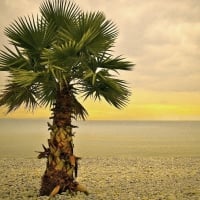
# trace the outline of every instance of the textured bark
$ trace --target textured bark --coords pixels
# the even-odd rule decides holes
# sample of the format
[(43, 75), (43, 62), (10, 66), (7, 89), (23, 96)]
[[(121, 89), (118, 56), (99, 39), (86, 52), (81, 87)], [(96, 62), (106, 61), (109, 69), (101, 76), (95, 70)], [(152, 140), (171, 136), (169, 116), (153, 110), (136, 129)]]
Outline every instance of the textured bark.
[[(57, 96), (56, 102), (53, 109), (52, 108), (53, 114), (52, 118), (53, 120), (53, 125), (49, 124), (50, 134), (50, 138), (48, 141), (48, 148), (43, 146), (45, 152), (40, 152), (38, 158), (46, 157), (47, 159), (46, 169), (42, 178), (40, 193), (41, 196), (45, 195), (50, 196), (54, 196), (58, 193), (66, 192), (64, 191), (68, 190), (71, 194), (77, 191), (81, 191), (79, 182), (78, 184), (75, 179), (77, 175), (78, 165), (78, 159), (80, 159), (73, 154), (73, 139), (71, 119), (72, 117), (72, 99), (70, 94), (70, 90), (66, 87), (60, 91), (58, 91)], [(88, 193), (85, 188), (82, 192)]]

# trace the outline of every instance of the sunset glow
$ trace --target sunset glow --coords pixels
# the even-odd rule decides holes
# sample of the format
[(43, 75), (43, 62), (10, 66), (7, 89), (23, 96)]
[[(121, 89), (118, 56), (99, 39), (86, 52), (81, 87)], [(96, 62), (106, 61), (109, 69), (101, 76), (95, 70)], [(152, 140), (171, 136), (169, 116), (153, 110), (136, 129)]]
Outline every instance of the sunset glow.
[[(89, 114), (88, 120), (200, 120), (200, 105), (197, 103), (200, 102), (200, 95), (187, 93), (166, 93), (138, 91), (134, 93), (131, 97), (129, 104), (123, 110), (119, 110), (111, 106), (104, 101), (100, 102), (94, 102), (93, 100), (81, 101), (86, 108)], [(47, 118), (50, 116), (51, 112), (49, 108), (38, 108), (36, 111), (32, 112), (27, 111), (22, 108), (5, 116), (6, 110), (5, 108), (1, 108), (1, 118)], [(190, 100), (191, 104), (187, 104)]]

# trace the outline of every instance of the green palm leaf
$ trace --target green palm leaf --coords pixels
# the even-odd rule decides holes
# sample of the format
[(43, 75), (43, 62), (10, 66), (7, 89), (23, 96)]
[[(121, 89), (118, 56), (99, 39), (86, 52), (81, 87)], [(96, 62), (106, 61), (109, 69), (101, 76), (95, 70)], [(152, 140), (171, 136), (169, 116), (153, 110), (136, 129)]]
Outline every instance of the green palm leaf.
[(49, 46), (49, 44), (53, 41), (55, 33), (55, 30), (53, 26), (48, 26), (43, 18), (36, 17), (36, 21), (33, 16), (31, 17), (28, 16), (23, 18), (21, 17), (13, 23), (7, 28), (5, 29), (5, 33), (8, 37), (10, 40), (11, 44), (12, 44), (16, 46), (27, 50), (31, 52), (32, 52), (34, 49), (37, 54), (42, 50), (42, 48)]
[(95, 101), (97, 99), (101, 100), (102, 97), (109, 103), (113, 105), (117, 108), (121, 108), (125, 106), (126, 105), (128, 101), (128, 97), (130, 96), (130, 92), (125, 81), (118, 79), (114, 78), (109, 74), (107, 70), (100, 70), (95, 76), (95, 82), (94, 80), (94, 76), (87, 77), (84, 82), (83, 95), (86, 100), (89, 97), (94, 97)]
[(42, 15), (46, 20), (49, 24), (53, 24), (56, 28), (56, 31), (61, 30), (59, 29), (65, 28), (69, 30), (74, 26), (76, 18), (78, 17), (81, 11), (78, 6), (74, 3), (70, 2), (71, 1), (56, 0), (48, 1), (48, 0), (43, 3), (42, 3), (40, 7), (40, 11)]
[(90, 55), (91, 54), (96, 55), (112, 47), (115, 39), (116, 39), (117, 35), (117, 30), (115, 25), (110, 21), (106, 20), (104, 14), (101, 12), (94, 13), (93, 12), (89, 13), (83, 13), (79, 15), (79, 17), (76, 22), (76, 25), (72, 26), (72, 28), (67, 27), (60, 30), (59, 34), (62, 39), (67, 40), (76, 41), (76, 45), (79, 50), (79, 52), (86, 53), (86, 55)]
[(118, 73), (118, 70), (125, 70), (130, 71), (134, 65), (134, 64), (130, 62), (125, 60), (125, 59), (119, 56), (115, 58), (111, 58), (113, 57), (109, 54), (104, 52), (105, 53), (103, 53), (96, 57), (91, 57), (84, 63), (87, 67), (89, 69), (95, 73), (97, 70), (102, 69), (106, 69), (114, 71)]
[(51, 107), (55, 102), (56, 96), (56, 92), (58, 87), (58, 83), (55, 80), (55, 78), (53, 74), (51, 73), (42, 73), (39, 78), (38, 81), (40, 83), (37, 88), (38, 95), (38, 101), (40, 105), (45, 107), (49, 106)]
[(1, 95), (0, 101), (0, 105), (6, 104), (8, 108), (8, 112), (9, 112), (16, 109), (22, 105), (25, 105), (26, 108), (31, 109), (35, 109), (35, 108), (38, 104), (37, 99), (38, 101), (37, 85), (38, 87), (38, 78), (40, 75), (40, 73), (37, 73), (33, 71), (29, 71), (21, 69), (14, 69), (10, 70), (9, 80), (10, 80), (8, 84), (6, 85), (4, 90), (2, 94)]
[(0, 95), (0, 106), (5, 105), (8, 109), (7, 113), (8, 112), (15, 110), (21, 106), (24, 105), (27, 109), (31, 110), (30, 109), (34, 110), (37, 106), (38, 104), (36, 98), (37, 93), (36, 92), (34, 87), (33, 86), (23, 87), (12, 82), (8, 84), (7, 84), (4, 89), (3, 94)]
[(73, 66), (77, 59), (77, 52), (78, 52), (76, 48), (74, 43), (72, 42), (66, 42), (66, 43), (59, 45), (52, 45), (52, 48), (50, 49), (45, 49), (43, 52), (42, 57), (41, 55), (42, 60), (42, 64), (45, 65), (55, 65), (63, 67), (63, 69), (67, 70), (66, 69), (68, 66), (68, 68), (72, 66)]
[(0, 71), (8, 71), (12, 69), (31, 69), (32, 67), (30, 65), (29, 61), (22, 55), (17, 47), (16, 48), (16, 52), (13, 51), (6, 47), (4, 48), (8, 51), (5, 51), (1, 50), (0, 53)]

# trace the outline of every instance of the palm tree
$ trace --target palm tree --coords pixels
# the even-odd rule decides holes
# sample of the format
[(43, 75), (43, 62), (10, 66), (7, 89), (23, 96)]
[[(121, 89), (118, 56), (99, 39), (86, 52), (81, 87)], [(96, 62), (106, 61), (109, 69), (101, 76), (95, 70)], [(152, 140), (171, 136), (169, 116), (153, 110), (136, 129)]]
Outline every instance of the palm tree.
[(76, 181), (79, 157), (75, 156), (73, 152), (73, 129), (72, 120), (85, 119), (88, 113), (81, 103), (79, 102), (77, 96), (86, 99), (90, 97), (100, 101), (103, 97), (110, 104), (120, 109), (127, 104), (130, 92), (126, 82), (117, 78), (118, 70), (131, 70), (133, 63), (124, 60), (121, 56), (115, 57), (111, 55), (113, 46), (118, 34), (117, 28), (113, 22), (106, 19), (102, 12), (83, 12), (76, 4), (69, 1), (55, 0), (45, 0), (40, 7), (40, 14), (36, 17), (31, 16), (19, 18), (5, 29), (5, 33), (8, 38), (12, 48), (5, 47), (0, 54), (0, 70), (9, 72), (9, 80), (0, 97), (0, 106), (4, 105), (8, 108), (8, 112), (13, 111), (22, 106), (32, 111), (39, 106), (50, 107), (52, 112), (52, 124), (48, 124), (50, 132), (50, 137), (48, 140), (48, 148), (43, 145), (44, 151), (39, 153), (38, 158), (47, 158), (46, 169), (42, 178), (41, 184), (40, 195), (48, 195), (53, 196), (58, 193), (66, 191), (73, 193), (77, 191), (81, 191), (88, 194), (87, 190)]

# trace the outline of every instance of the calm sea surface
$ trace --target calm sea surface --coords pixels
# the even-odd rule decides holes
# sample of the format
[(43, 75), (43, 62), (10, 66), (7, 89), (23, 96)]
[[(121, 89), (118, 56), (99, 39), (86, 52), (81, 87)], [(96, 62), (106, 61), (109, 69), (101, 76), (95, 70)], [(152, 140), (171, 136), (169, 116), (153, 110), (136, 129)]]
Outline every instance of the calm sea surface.
[[(142, 156), (200, 156), (200, 122), (190, 121), (88, 121), (73, 123), (80, 128), (74, 129), (75, 135), (74, 139), (75, 153), (79, 156), (133, 156), (137, 157)], [(49, 136), (47, 124), (47, 120), (28, 120), (0, 119), (0, 157), (11, 157), (15, 156), (28, 157), (36, 157), (37, 155), (36, 151), (42, 150), (41, 145), (43, 144), (47, 145), (47, 140)]]

